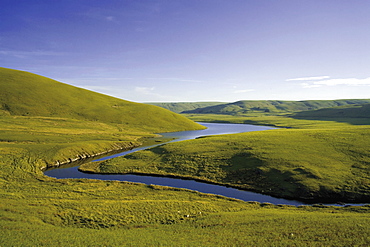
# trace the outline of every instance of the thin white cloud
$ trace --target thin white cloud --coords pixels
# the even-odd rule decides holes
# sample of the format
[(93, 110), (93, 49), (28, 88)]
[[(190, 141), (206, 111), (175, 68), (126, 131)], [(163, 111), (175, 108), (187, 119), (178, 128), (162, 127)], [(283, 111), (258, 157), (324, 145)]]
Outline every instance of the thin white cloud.
[(232, 93), (236, 93), (236, 94), (240, 93), (244, 93), (256, 91), (253, 89), (245, 89), (243, 90), (236, 90)]
[(80, 78), (58, 78), (58, 80), (63, 81), (71, 81), (81, 83), (88, 81), (102, 83), (104, 83), (104, 81), (113, 81), (128, 80), (132, 80), (136, 78), (130, 77), (82, 77)]
[(11, 56), (21, 58), (31, 57), (36, 56), (59, 56), (66, 55), (66, 53), (64, 52), (45, 51), (37, 50), (39, 51), (27, 51), (9, 50), (0, 50), (0, 55)]
[(77, 14), (77, 15), (85, 17), (89, 19), (97, 20), (100, 21), (113, 22), (118, 23), (118, 18), (121, 14), (119, 11), (115, 10), (111, 10), (100, 8), (92, 8)]
[(150, 87), (135, 87), (135, 92), (136, 92), (147, 95), (151, 95), (155, 94), (153, 92), (155, 88), (154, 87), (148, 88)]
[(173, 96), (171, 96), (160, 94), (155, 92), (155, 87), (136, 87), (135, 86), (133, 94), (127, 97), (125, 96), (122, 97), (125, 99), (133, 96), (134, 95), (136, 96), (134, 97), (140, 99), (135, 101), (146, 102), (165, 101), (176, 101)]
[(336, 86), (340, 85), (351, 86), (364, 86), (369, 85), (370, 87), (370, 77), (362, 79), (352, 78), (344, 78), (332, 79), (331, 80), (329, 76), (323, 76), (319, 77), (305, 77), (301, 78), (289, 79), (286, 81), (305, 81), (300, 84), (304, 88), (315, 88), (325, 86)]
[(184, 79), (178, 79), (178, 81), (185, 82), (197, 82), (195, 83), (199, 82), (203, 82), (205, 81), (198, 80)]
[(192, 79), (178, 78), (165, 77), (161, 78), (143, 78), (146, 80), (164, 80), (168, 81), (168, 80), (172, 81), (176, 82), (174, 81), (181, 82), (204, 82), (204, 81)]
[(321, 85), (312, 84), (306, 83), (301, 83), (301, 86), (304, 88), (315, 88), (323, 86)]
[(333, 79), (318, 81), (313, 82), (313, 84), (318, 85), (334, 86), (339, 85), (344, 85), (357, 86), (366, 85), (370, 85), (370, 77), (362, 79), (352, 78), (334, 79)]
[(81, 85), (83, 86), (79, 86), (79, 87), (94, 91), (113, 91), (113, 88), (109, 86), (102, 86), (86, 85)]
[(321, 80), (330, 78), (330, 76), (317, 76), (315, 77), (308, 77), (296, 78), (285, 80), (288, 81), (306, 81)]

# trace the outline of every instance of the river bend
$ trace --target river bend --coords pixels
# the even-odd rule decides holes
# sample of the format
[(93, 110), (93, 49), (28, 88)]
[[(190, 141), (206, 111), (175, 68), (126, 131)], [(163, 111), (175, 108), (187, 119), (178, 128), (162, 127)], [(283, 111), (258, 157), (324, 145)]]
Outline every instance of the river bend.
[[(192, 180), (186, 180), (174, 178), (152, 176), (148, 176), (124, 174), (95, 174), (83, 173), (78, 170), (78, 164), (77, 166), (65, 168), (62, 166), (55, 169), (46, 170), (44, 174), (48, 176), (60, 179), (65, 178), (81, 178), (105, 180), (113, 180), (133, 182), (189, 189), (205, 193), (215, 194), (246, 201), (255, 201), (263, 203), (284, 204), (297, 206), (306, 204), (298, 201), (283, 199), (257, 193), (246, 191), (224, 186), (199, 182)], [(239, 133), (255, 131), (260, 131), (273, 129), (272, 127), (243, 124), (209, 123), (199, 123), (208, 128), (203, 130), (188, 131), (165, 133), (161, 133), (159, 134), (166, 138), (175, 138), (172, 142), (194, 139), (205, 136), (214, 135)], [(127, 151), (101, 158), (93, 161), (100, 161), (105, 160), (161, 145), (165, 144), (161, 142), (161, 144), (143, 147), (143, 146)]]

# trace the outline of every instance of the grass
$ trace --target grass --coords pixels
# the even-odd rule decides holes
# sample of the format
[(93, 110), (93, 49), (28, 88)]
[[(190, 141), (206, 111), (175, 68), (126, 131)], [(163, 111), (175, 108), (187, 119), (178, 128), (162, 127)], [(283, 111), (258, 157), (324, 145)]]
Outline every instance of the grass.
[(140, 132), (133, 136), (124, 133), (120, 136), (115, 125), (45, 117), (12, 117), (2, 117), (1, 132), (9, 134), (1, 143), (0, 176), (0, 228), (0, 240), (3, 246), (123, 246), (127, 245), (144, 246), (152, 245), (165, 246), (238, 246), (242, 245), (277, 246), (338, 246), (342, 245), (365, 246), (370, 244), (369, 214), (370, 210), (369, 206), (357, 207), (308, 207), (276, 206), (269, 204), (250, 203), (232, 199), (185, 190), (152, 185), (145, 185), (125, 182), (78, 179), (55, 179), (44, 176), (40, 169), (44, 161), (48, 159), (52, 160), (62, 154), (67, 156), (83, 151), (88, 152), (95, 148), (101, 150), (103, 143), (121, 142), (125, 143), (139, 141)]
[[(361, 125), (355, 126), (342, 122), (306, 120), (293, 119), (285, 116), (255, 116), (256, 119), (270, 125), (287, 125), (292, 128), (230, 135), (208, 137), (177, 143), (173, 143), (98, 163), (85, 164), (79, 169), (91, 172), (106, 173), (138, 173), (167, 175), (199, 179), (205, 181), (219, 183), (281, 197), (299, 199), (304, 201), (327, 202), (370, 202), (370, 153), (367, 147), (370, 146), (370, 125)], [(231, 122), (245, 122), (252, 118), (223, 116)], [(200, 120), (212, 119), (215, 115), (207, 116)]]
[(0, 180), (2, 203), (0, 207), (1, 216), (0, 221), (0, 238), (3, 246), (111, 246), (146, 246), (150, 245), (179, 246), (238, 246), (242, 245), (277, 246), (289, 246), (293, 245), (306, 246), (365, 246), (369, 244), (369, 207), (328, 207), (322, 206), (310, 207), (306, 206), (298, 207), (279, 205), (251, 203), (180, 189), (112, 181), (56, 179), (30, 174), (22, 179), (5, 178)]
[(176, 131), (198, 129), (202, 127), (180, 115), (156, 106), (136, 103), (123, 100), (65, 84), (48, 78), (33, 74), (16, 70), (0, 68), (0, 115), (25, 116), (37, 116), (63, 118), (74, 119), (86, 121), (95, 121), (103, 123), (107, 123), (120, 124), (122, 129), (126, 129), (134, 131), (140, 130), (155, 133)]
[(34, 166), (38, 169), (53, 164), (58, 161), (61, 162), (81, 156), (90, 156), (105, 151), (117, 149), (127, 149), (141, 144), (141, 138), (148, 137), (153, 135), (144, 131), (136, 131), (122, 130), (119, 125), (108, 124), (99, 122), (47, 117), (6, 116), (8, 117), (0, 117), (0, 144), (1, 156), (13, 156), (17, 159), (21, 159), (31, 158), (35, 160)]
[[(92, 200), (90, 208), (81, 207), (79, 215), (69, 215), (70, 222), (88, 222), (87, 226), (77, 227), (54, 225), (41, 221), (25, 222), (29, 219), (19, 222), (12, 217), (17, 213), (17, 208), (7, 212), (7, 220), (0, 234), (2, 238), (4, 246), (18, 246), (13, 243), (17, 243), (22, 246), (36, 246), (40, 245), (49, 246), (132, 246), (273, 246), (366, 246), (370, 243), (369, 234), (368, 207), (339, 209), (334, 207), (322, 208), (299, 208), (231, 202), (218, 205), (225, 208), (217, 210), (218, 201), (216, 197), (209, 204), (192, 202), (178, 203), (178, 197), (175, 199), (171, 198), (171, 203), (164, 201), (148, 202), (139, 200), (134, 204), (125, 205), (119, 210), (121, 204), (105, 201), (104, 209), (109, 209), (103, 221), (98, 221), (103, 217), (98, 212), (101, 201)], [(155, 223), (140, 222), (139, 217), (143, 210), (152, 213), (159, 209), (173, 211), (176, 218), (180, 218), (179, 223), (173, 220)], [(88, 227), (97, 221), (97, 225), (108, 222), (110, 216), (116, 217), (109, 223), (114, 224), (120, 219), (136, 220), (136, 223), (128, 224), (120, 227), (116, 225), (107, 227)], [(29, 207), (37, 214), (42, 214), (38, 209), (41, 203), (37, 202)], [(62, 210), (66, 211), (71, 204), (64, 203)], [(190, 211), (196, 212), (188, 217), (183, 216)], [(239, 208), (230, 206), (239, 203)], [(99, 203), (95, 208), (93, 203)], [(207, 211), (211, 207), (213, 212)], [(129, 206), (129, 212), (125, 209)]]
[[(0, 124), (0, 246), (7, 246), (281, 246), (368, 246), (370, 242), (370, 210), (370, 206), (342, 207), (309, 206), (298, 207), (247, 202), (181, 189), (114, 181), (105, 181), (81, 179), (56, 179), (45, 176), (41, 170), (45, 165), (116, 149), (131, 147), (141, 143), (158, 132), (200, 127), (187, 120), (180, 124), (183, 118), (166, 111), (114, 99), (64, 85), (46, 78), (5, 69), (0, 69), (1, 116)], [(240, 150), (241, 146), (236, 142), (229, 146)], [(214, 138), (197, 139), (212, 143)], [(236, 141), (245, 137), (234, 135)], [(186, 154), (194, 148), (187, 146)], [(206, 159), (211, 149), (203, 154)], [(352, 134), (345, 137), (350, 141)]]

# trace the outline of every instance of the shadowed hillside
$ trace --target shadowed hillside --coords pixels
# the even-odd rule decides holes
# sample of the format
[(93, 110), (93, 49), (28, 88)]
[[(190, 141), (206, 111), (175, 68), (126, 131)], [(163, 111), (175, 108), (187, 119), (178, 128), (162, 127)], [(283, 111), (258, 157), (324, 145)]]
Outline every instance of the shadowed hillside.
[(279, 101), (275, 100), (261, 101), (239, 101), (232, 103), (216, 105), (183, 112), (183, 113), (212, 114), (228, 114), (232, 115), (239, 114), (244, 114), (256, 112), (267, 112), (277, 113), (298, 112), (303, 111), (316, 110), (320, 109), (347, 105), (362, 104), (370, 104), (370, 99), (345, 99), (343, 100), (318, 100), (296, 101)]
[(195, 129), (199, 129), (202, 127), (182, 116), (161, 108), (154, 106), (126, 101), (69, 85), (41, 76), (26, 72), (3, 68), (0, 68), (0, 115), (38, 116), (51, 117), (59, 117), (119, 124), (126, 125), (131, 128), (135, 128), (150, 131), (157, 131), (161, 132), (186, 130)]
[(294, 114), (293, 117), (300, 118), (316, 118), (318, 117), (323, 118), (321, 117), (328, 118), (338, 118), (342, 117), (347, 118), (370, 118), (370, 104), (366, 104), (362, 105), (347, 105), (338, 107), (328, 108), (321, 109), (313, 111), (305, 111)]
[(159, 103), (149, 103), (147, 104), (154, 105), (170, 110), (176, 113), (181, 113), (185, 111), (189, 111), (201, 108), (218, 105), (223, 104), (225, 103), (221, 102), (181, 102), (167, 103), (163, 103), (157, 102)]

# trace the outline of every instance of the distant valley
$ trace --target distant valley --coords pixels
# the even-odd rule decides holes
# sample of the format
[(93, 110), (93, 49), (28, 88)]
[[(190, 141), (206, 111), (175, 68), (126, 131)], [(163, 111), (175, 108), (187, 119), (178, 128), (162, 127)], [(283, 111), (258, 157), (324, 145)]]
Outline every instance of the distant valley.
[[(205, 102), (169, 103), (153, 103), (153, 105), (161, 106), (162, 107), (178, 113), (191, 114), (218, 114), (235, 115), (257, 113), (273, 114), (292, 113), (297, 113), (296, 116), (304, 117), (313, 116), (323, 116), (330, 117), (339, 116), (366, 117), (370, 116), (369, 103), (370, 105), (370, 99), (343, 99), (341, 100), (316, 100), (294, 101), (266, 100), (258, 100), (254, 101), (250, 100), (239, 101), (231, 103), (219, 103), (215, 102), (209, 103)], [(316, 110), (323, 109), (332, 108), (332, 110), (324, 110), (317, 112), (313, 112)], [(301, 112), (306, 111), (305, 114)]]

